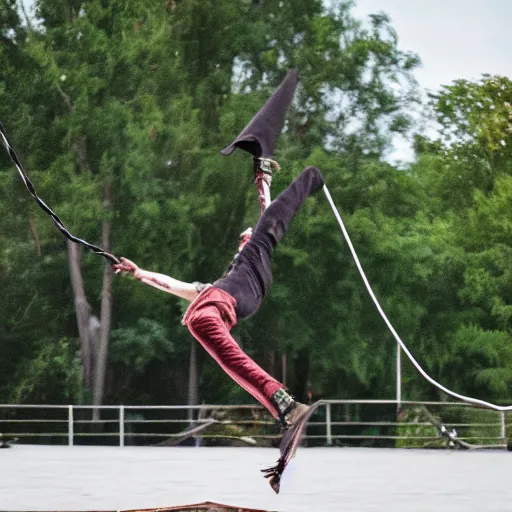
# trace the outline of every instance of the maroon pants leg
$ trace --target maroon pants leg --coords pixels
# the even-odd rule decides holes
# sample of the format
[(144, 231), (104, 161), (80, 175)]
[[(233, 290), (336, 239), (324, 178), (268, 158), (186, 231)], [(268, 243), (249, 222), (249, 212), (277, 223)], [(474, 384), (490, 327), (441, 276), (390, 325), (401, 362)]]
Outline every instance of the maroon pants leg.
[(229, 332), (231, 325), (225, 314), (225, 304), (216, 300), (212, 300), (212, 296), (224, 295), (231, 298), (226, 292), (213, 287), (208, 289), (198, 298), (198, 302), (191, 305), (191, 311), (187, 313), (185, 323), (192, 334), (230, 377), (268, 409), (275, 418), (279, 418), (279, 413), (271, 399), (275, 392), (284, 386), (266, 372), (249, 357), (239, 346)]

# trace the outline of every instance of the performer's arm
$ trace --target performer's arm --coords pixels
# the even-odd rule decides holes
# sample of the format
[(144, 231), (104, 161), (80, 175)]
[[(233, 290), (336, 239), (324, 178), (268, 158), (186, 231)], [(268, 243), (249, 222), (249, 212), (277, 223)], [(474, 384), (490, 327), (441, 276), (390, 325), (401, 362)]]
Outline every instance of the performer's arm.
[(163, 274), (147, 271), (139, 268), (136, 264), (125, 258), (121, 258), (121, 263), (112, 266), (116, 269), (116, 273), (122, 271), (131, 273), (138, 280), (153, 287), (180, 297), (189, 301), (193, 301), (199, 293), (197, 284), (183, 282)]

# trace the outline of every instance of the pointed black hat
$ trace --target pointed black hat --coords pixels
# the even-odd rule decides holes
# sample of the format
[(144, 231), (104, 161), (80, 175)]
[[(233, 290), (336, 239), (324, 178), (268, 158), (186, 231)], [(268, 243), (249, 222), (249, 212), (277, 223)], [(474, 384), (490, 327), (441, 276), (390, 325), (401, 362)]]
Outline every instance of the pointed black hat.
[(271, 158), (273, 154), (276, 140), (280, 133), (283, 127), (286, 113), (290, 105), (299, 80), (298, 74), (296, 70), (290, 70), (287, 75), (278, 88), (238, 136), (233, 143), (221, 151), (222, 155), (230, 155), (237, 147), (250, 153), (256, 158), (262, 157)]

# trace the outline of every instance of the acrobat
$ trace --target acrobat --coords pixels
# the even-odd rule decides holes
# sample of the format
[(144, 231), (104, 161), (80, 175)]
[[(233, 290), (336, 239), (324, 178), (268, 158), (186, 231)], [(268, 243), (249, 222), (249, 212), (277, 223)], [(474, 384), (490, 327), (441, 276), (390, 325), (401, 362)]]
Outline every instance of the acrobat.
[[(310, 407), (295, 400), (287, 391), (283, 385), (264, 370), (241, 349), (229, 332), (240, 321), (255, 313), (260, 306), (272, 283), (271, 259), (273, 251), (286, 233), (291, 222), (302, 206), (307, 197), (314, 194), (324, 186), (324, 180), (319, 168), (309, 166), (273, 201), (270, 200), (270, 187), (274, 170), (279, 167), (272, 158), (276, 139), (283, 127), (285, 114), (292, 99), (298, 80), (297, 72), (291, 71), (277, 90), (232, 144), (220, 153), (230, 155), (237, 147), (245, 150), (253, 155), (255, 179), (258, 188), (261, 216), (254, 230), (250, 227), (241, 234), (238, 251), (224, 275), (210, 284), (184, 282), (165, 275), (144, 270), (128, 259), (124, 258), (114, 266), (117, 272), (127, 272), (143, 283), (180, 297), (191, 302), (182, 321), (192, 334), (230, 377), (268, 409), (288, 433), (285, 437), (287, 447), (300, 433), (304, 418), (310, 412)], [(271, 468), (267, 475), (275, 492), (279, 491), (279, 476)], [(281, 474), (288, 460), (281, 462)]]

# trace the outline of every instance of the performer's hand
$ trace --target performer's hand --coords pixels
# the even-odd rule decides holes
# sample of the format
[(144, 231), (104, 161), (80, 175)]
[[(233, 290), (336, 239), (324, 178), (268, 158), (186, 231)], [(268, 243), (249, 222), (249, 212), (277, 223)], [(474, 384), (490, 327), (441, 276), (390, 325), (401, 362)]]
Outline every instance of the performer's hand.
[(116, 274), (120, 272), (127, 272), (132, 274), (137, 278), (137, 274), (140, 270), (138, 266), (136, 264), (129, 260), (123, 257), (120, 258), (120, 263), (112, 265), (114, 266), (112, 267), (116, 270)]

